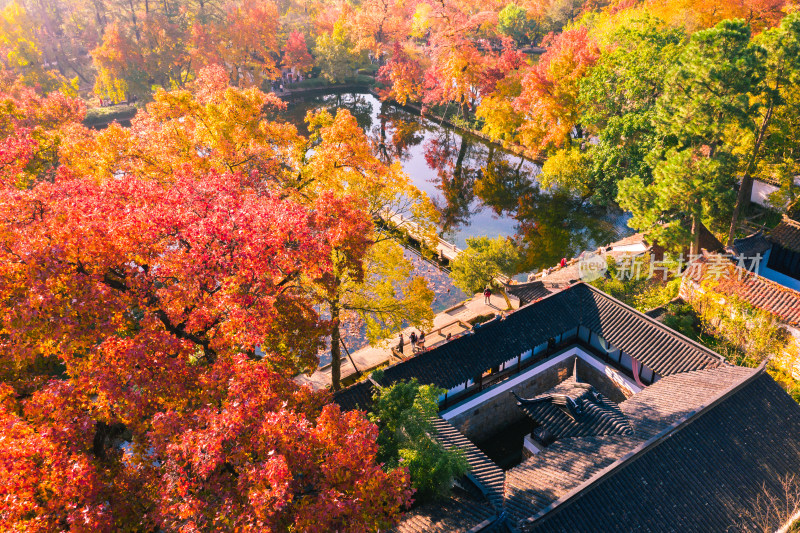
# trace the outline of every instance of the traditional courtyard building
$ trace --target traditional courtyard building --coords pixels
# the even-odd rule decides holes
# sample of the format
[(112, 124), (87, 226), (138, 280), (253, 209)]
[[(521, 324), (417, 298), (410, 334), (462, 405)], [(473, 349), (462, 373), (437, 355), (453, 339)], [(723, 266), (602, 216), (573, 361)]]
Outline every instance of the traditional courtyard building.
[(440, 346), (387, 368), (378, 382), (364, 381), (336, 394), (335, 400), (343, 409), (369, 408), (374, 388), (413, 378), (443, 388), (435, 431), (444, 446), (463, 449), (471, 471), (457, 483), (449, 499), (412, 508), (397, 527), (397, 532), (512, 531), (740, 531), (760, 527), (763, 521), (775, 530), (790, 518), (766, 511), (765, 502), (785, 499), (784, 487), (800, 480), (791, 476), (800, 470), (800, 407), (761, 369), (733, 367), (719, 355), (589, 285), (579, 283), (557, 293), (545, 295), (504, 318), (496, 318)]

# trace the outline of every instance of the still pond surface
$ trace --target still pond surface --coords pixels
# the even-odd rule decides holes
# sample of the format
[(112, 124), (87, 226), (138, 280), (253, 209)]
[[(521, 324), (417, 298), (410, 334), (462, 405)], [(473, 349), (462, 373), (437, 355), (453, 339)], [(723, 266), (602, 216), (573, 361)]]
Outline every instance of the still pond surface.
[(618, 211), (610, 211), (581, 201), (562, 191), (540, 189), (536, 179), (539, 169), (536, 164), (472, 137), (393, 105), (384, 103), (371, 94), (344, 93), (310, 97), (290, 103), (285, 116), (305, 134), (303, 119), (308, 110), (326, 108), (333, 113), (340, 108), (350, 110), (386, 160), (400, 161), (415, 185), (429, 195), (438, 211), (440, 236), (464, 249), (467, 237), (506, 235), (515, 239), (525, 258), (521, 271), (528, 272), (553, 266), (563, 257), (571, 257), (632, 234), (626, 223), (628, 216)]

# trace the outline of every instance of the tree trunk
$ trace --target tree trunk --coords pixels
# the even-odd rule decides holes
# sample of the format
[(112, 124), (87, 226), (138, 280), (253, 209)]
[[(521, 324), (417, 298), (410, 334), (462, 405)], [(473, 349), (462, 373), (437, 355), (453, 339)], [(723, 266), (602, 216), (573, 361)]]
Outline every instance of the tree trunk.
[(692, 214), (692, 226), (691, 230), (692, 240), (690, 251), (690, 256), (695, 256), (700, 253), (699, 248), (700, 221), (697, 213)]
[(333, 325), (331, 331), (331, 386), (333, 391), (339, 390), (341, 386), (341, 342), (339, 326), (339, 314), (340, 310), (337, 302), (331, 304), (331, 314)]
[(727, 243), (730, 246), (733, 242), (740, 212), (744, 208), (749, 207), (753, 184), (752, 173), (756, 162), (759, 151), (769, 125), (773, 111), (774, 104), (771, 102), (758, 133), (755, 138), (752, 152), (743, 176), (741, 185), (738, 194), (730, 225)]
[(505, 300), (507, 310), (511, 310), (512, 306), (506, 290), (503, 284), (500, 284), (499, 289)]
[(141, 39), (140, 31), (139, 31), (135, 8), (133, 5), (133, 1), (129, 0), (129, 4), (131, 15), (132, 23), (137, 42), (139, 42)]
[(462, 176), (463, 168), (463, 164), (467, 151), (467, 141), (462, 137), (458, 155), (455, 163), (454, 168), (453, 175), (455, 179), (460, 180)]

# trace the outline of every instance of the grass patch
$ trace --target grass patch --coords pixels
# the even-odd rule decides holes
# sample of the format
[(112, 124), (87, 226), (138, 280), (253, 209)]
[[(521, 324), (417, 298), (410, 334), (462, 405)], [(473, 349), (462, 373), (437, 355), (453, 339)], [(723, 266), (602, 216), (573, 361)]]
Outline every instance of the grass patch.
[(129, 120), (137, 113), (137, 108), (133, 105), (118, 105), (120, 106), (102, 107), (97, 107), (88, 109), (84, 120), (84, 124), (89, 125), (108, 123), (117, 120)]
[(370, 64), (358, 70), (358, 74), (362, 74), (371, 76), (375, 76), (380, 68), (380, 66), (375, 64)]

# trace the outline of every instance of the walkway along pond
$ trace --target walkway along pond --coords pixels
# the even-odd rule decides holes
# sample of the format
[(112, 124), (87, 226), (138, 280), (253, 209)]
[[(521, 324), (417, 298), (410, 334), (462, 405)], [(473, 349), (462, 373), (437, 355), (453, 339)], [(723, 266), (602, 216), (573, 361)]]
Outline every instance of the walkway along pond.
[[(325, 108), (334, 113), (339, 107), (349, 110), (371, 138), (384, 159), (388, 161), (399, 161), (416, 186), (430, 197), (439, 213), (439, 242), (436, 247), (447, 260), (459, 249), (466, 249), (468, 237), (501, 235), (513, 238), (522, 250), (524, 261), (519, 270), (528, 272), (552, 266), (563, 257), (571, 257), (632, 234), (626, 224), (627, 216), (620, 212), (612, 212), (579, 201), (566, 192), (542, 190), (537, 183), (538, 165), (474, 136), (460, 133), (447, 124), (425, 118), (406, 108), (382, 102), (371, 93), (341, 90), (321, 95), (319, 90), (309, 91), (303, 96), (293, 95), (283, 117), (297, 126), (301, 133), (307, 133), (303, 120), (308, 110)], [(411, 247), (405, 253), (415, 266), (415, 274), (426, 278), (435, 294), (433, 310), (437, 313), (463, 301), (468, 296), (454, 286), (445, 269), (421, 256)], [(359, 325), (351, 323), (342, 334), (350, 352), (367, 345)], [(122, 114), (129, 110), (122, 105), (107, 117), (129, 123)], [(98, 117), (93, 127), (103, 128), (106, 122)], [(321, 363), (328, 362), (324, 354)]]

